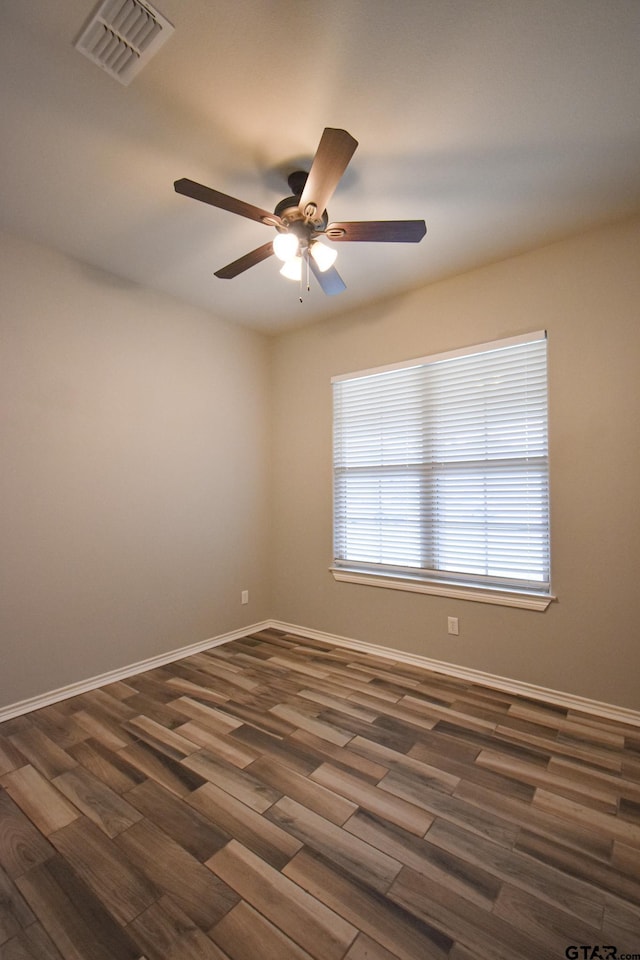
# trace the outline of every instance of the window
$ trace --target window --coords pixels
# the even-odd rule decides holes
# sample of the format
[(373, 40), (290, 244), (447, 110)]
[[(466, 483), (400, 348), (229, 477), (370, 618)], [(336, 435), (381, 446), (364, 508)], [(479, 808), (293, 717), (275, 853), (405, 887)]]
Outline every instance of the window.
[(334, 576), (339, 579), (541, 609), (550, 603), (550, 570), (547, 432), (546, 337), (543, 332), (334, 378)]

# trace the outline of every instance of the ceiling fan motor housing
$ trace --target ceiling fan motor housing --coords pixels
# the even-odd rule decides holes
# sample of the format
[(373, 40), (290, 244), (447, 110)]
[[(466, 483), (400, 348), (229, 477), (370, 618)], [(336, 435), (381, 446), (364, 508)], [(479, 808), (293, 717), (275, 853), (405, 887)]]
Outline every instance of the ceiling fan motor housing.
[(315, 208), (303, 211), (300, 208), (300, 199), (309, 174), (305, 171), (295, 171), (289, 175), (287, 183), (294, 194), (280, 201), (275, 208), (274, 213), (284, 222), (284, 226), (276, 226), (280, 233), (290, 230), (296, 234), (299, 238), (309, 240), (314, 232), (324, 232), (328, 222), (328, 215), (326, 209), (319, 217)]

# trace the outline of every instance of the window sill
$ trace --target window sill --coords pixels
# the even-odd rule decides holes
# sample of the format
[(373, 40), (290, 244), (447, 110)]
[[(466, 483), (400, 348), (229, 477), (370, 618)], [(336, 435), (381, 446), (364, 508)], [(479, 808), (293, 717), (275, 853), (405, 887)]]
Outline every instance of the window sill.
[(340, 568), (330, 567), (330, 571), (336, 581), (354, 583), (363, 585), (439, 596), (539, 611), (544, 611), (556, 597), (549, 594), (538, 594), (530, 592), (471, 586), (452, 582), (428, 581), (402, 577), (392, 578)]

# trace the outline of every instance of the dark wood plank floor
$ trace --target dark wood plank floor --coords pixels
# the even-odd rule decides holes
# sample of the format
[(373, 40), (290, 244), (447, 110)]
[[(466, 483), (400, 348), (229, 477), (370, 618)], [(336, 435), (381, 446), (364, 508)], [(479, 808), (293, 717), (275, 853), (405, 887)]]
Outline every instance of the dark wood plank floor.
[(614, 945), (620, 953), (640, 954), (640, 729), (511, 695), (407, 665), (269, 629), (0, 724), (0, 960), (424, 960), (449, 957), (453, 960), (557, 960), (570, 945)]

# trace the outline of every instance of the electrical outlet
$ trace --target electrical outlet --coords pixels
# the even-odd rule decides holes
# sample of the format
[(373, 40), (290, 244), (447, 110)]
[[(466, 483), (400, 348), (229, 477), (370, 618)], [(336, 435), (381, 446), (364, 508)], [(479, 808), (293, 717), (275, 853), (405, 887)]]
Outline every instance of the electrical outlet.
[(244, 589), (241, 593), (241, 604), (245, 605), (249, 603), (249, 591)]
[(458, 636), (459, 634), (459, 622), (457, 617), (450, 616), (447, 618), (448, 626), (448, 634)]

